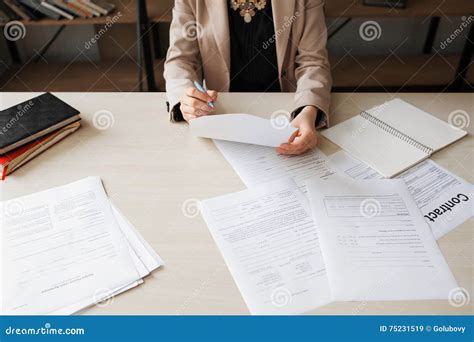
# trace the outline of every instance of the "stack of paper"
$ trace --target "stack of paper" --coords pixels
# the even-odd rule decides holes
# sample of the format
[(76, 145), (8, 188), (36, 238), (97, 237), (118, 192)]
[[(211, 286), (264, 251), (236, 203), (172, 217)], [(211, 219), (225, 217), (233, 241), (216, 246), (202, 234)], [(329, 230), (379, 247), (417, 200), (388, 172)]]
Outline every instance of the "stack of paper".
[(143, 278), (163, 264), (160, 258), (133, 227), (109, 201), (98, 177), (91, 177), (63, 186), (0, 203), (1, 251), (2, 265), (1, 294), (2, 298), (1, 309), (2, 314), (15, 315), (42, 315), (49, 314), (62, 315), (71, 314), (89, 306), (93, 305), (143, 283)]
[[(304, 312), (335, 301), (448, 299), (450, 292), (458, 286), (437, 244), (435, 239), (472, 215), (472, 186), (430, 161), (426, 161), (405, 172), (396, 180), (382, 179), (377, 172), (340, 154), (330, 160), (317, 148), (300, 156), (289, 157), (277, 155), (272, 148), (224, 141), (214, 142), (249, 189), (203, 201), (202, 214), (252, 314), (292, 314)], [(432, 224), (430, 211), (440, 216), (440, 209), (456, 216), (447, 223)], [(451, 200), (456, 206), (446, 205)]]
[(298, 314), (334, 301), (448, 299), (450, 292), (457, 284), (427, 225), (402, 180), (355, 181), (349, 184), (336, 176), (331, 181), (315, 177), (306, 183), (311, 202), (307, 199), (291, 179), (283, 179), (259, 185), (247, 190), (203, 201), (202, 214), (252, 314)]

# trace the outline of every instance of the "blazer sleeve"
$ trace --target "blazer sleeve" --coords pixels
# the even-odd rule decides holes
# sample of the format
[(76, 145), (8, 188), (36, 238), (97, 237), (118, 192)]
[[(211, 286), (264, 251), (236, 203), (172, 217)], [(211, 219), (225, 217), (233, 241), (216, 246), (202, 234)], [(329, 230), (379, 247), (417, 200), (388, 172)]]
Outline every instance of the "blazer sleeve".
[(176, 0), (173, 9), (173, 17), (170, 28), (170, 46), (167, 53), (166, 61), (164, 67), (164, 76), (166, 83), (166, 91), (168, 103), (168, 107), (170, 111), (171, 121), (182, 121), (183, 119), (179, 109), (179, 100), (187, 88), (193, 87), (193, 80), (202, 81), (202, 64), (200, 54), (198, 39), (202, 31), (202, 27), (196, 20), (194, 12), (189, 3), (189, 0)]
[(318, 126), (320, 127), (328, 125), (332, 79), (326, 46), (327, 40), (327, 30), (325, 22), (324, 7), (324, 0), (306, 0), (304, 18), (304, 30), (300, 39), (296, 59), (296, 65), (295, 74), (297, 83), (297, 87), (295, 96), (296, 108), (311, 105), (316, 107), (324, 113), (324, 118)]

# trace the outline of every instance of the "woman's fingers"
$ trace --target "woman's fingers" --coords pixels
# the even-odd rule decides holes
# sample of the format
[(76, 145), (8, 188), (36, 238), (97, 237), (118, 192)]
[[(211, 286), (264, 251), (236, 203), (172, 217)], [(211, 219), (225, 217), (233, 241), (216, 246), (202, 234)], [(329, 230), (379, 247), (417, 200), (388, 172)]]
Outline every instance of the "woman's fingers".
[(197, 117), (202, 116), (209, 114), (212, 110), (206, 106), (196, 107), (188, 105), (184, 103), (182, 103), (180, 108), (182, 113), (188, 115), (192, 115)]
[(209, 101), (216, 101), (218, 96), (218, 92), (213, 90), (207, 90), (207, 93), (211, 100)]
[(192, 115), (196, 116), (198, 109), (195, 108), (191, 106), (187, 105), (183, 103), (181, 105), (181, 111), (182, 113), (188, 115)]
[(304, 131), (299, 131), (297, 136), (290, 138), (290, 141), (281, 145), (276, 149), (279, 154), (292, 155), (299, 155), (316, 146), (317, 142), (316, 136), (314, 130), (302, 130)]
[(280, 154), (289, 155), (298, 155), (304, 153), (306, 150), (302, 147), (289, 144), (283, 144), (277, 148), (277, 152)]
[(291, 136), (288, 141), (287, 143), (284, 143), (280, 145), (277, 149), (277, 153), (282, 154), (296, 154), (297, 152), (294, 144), (292, 144), (296, 138), (300, 135), (300, 132), (298, 128)]
[(300, 135), (300, 131), (298, 128), (291, 136), (289, 139), (288, 143), (290, 143), (294, 142), (294, 141), (296, 138), (297, 137)]
[(197, 109), (206, 110), (206, 109), (210, 110), (213, 109), (209, 107), (207, 103), (207, 102), (194, 98), (186, 96), (187, 97), (182, 98), (181, 100), (181, 104), (183, 104), (189, 107), (191, 107)]
[(213, 97), (208, 93), (203, 93), (201, 92), (197, 89), (193, 87), (189, 88), (188, 88), (186, 92), (187, 97), (194, 98), (206, 103), (210, 101), (213, 101)]
[(199, 100), (192, 98), (186, 97), (182, 97), (181, 102), (180, 109), (183, 115), (183, 116), (188, 115), (192, 115), (196, 117), (207, 115), (213, 111), (214, 109), (209, 107), (207, 104)]
[(216, 101), (218, 95), (217, 91), (209, 90), (205, 93), (201, 93), (200, 91), (193, 87), (186, 89), (186, 93), (180, 100), (180, 109), (186, 121), (202, 116), (207, 115), (214, 111), (215, 108), (210, 107), (208, 103)]

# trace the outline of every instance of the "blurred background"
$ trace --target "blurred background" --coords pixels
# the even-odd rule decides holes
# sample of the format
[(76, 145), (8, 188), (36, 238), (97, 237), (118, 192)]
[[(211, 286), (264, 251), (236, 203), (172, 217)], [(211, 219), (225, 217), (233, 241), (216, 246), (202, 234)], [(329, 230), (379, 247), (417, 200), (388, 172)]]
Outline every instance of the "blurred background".
[[(138, 1), (130, 0), (106, 0), (115, 5), (115, 9), (107, 15), (91, 18), (62, 19), (16, 20), (17, 27), (8, 27), (9, 21), (1, 23), (4, 34), (0, 39), (0, 91), (137, 91), (141, 90), (163, 91), (165, 87), (162, 73), (168, 42), (169, 26), (172, 16), (173, 0)], [(434, 91), (472, 92), (474, 88), (474, 71), (472, 65), (474, 0), (406, 0), (406, 8), (398, 8), (402, 1), (395, 1), (387, 7), (364, 5), (364, 0), (327, 0), (326, 5), (327, 24), (330, 38), (328, 45), (334, 80), (334, 91)]]

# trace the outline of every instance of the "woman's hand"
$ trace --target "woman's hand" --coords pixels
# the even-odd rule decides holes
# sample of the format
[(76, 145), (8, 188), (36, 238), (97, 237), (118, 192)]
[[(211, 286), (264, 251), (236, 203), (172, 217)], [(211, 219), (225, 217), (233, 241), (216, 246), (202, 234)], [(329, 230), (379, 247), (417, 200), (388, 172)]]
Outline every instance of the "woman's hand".
[(306, 106), (290, 124), (298, 129), (292, 136), (288, 142), (281, 144), (277, 149), (278, 154), (290, 155), (299, 155), (316, 146), (317, 142), (315, 123), (317, 116), (317, 108), (312, 106)]
[(213, 102), (217, 100), (218, 94), (216, 91), (210, 90), (207, 91), (207, 94), (202, 93), (194, 87), (187, 88), (186, 94), (181, 97), (180, 102), (180, 109), (182, 113), (185, 120), (189, 122), (192, 119), (202, 116), (207, 115), (214, 111), (215, 109), (209, 106), (207, 102)]

